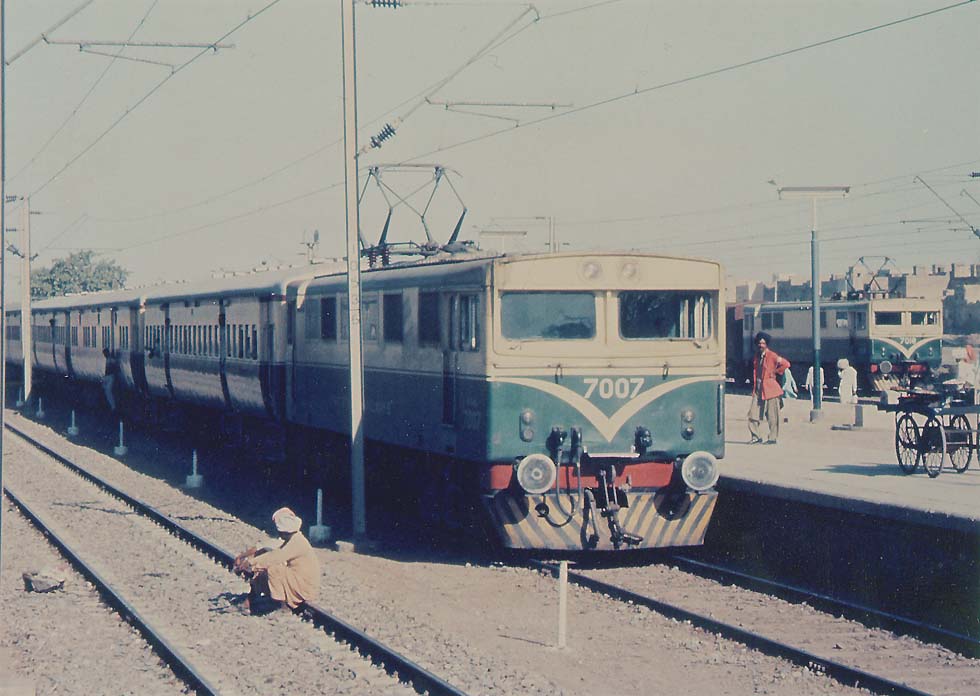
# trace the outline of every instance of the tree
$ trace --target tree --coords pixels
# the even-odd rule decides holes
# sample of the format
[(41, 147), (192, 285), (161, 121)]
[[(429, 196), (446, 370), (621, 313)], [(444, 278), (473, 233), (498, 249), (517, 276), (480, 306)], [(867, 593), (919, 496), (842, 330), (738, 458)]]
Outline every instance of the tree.
[(67, 258), (54, 260), (50, 268), (38, 268), (31, 273), (31, 295), (33, 299), (60, 296), (71, 293), (90, 292), (123, 288), (129, 272), (110, 259), (97, 260), (95, 252), (91, 250), (84, 250), (70, 254)]

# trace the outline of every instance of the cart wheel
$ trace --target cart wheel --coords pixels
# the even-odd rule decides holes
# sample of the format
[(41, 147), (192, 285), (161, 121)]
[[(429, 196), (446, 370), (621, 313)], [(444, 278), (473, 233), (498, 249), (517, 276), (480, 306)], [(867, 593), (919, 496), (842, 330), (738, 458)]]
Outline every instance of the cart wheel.
[(966, 471), (973, 457), (973, 450), (972, 433), (969, 421), (964, 415), (957, 415), (950, 418), (947, 446), (951, 463), (955, 471), (962, 473)]
[(920, 437), (919, 428), (912, 415), (906, 413), (899, 417), (896, 423), (895, 440), (895, 446), (898, 463), (902, 471), (906, 474), (913, 474), (919, 463), (919, 441)]
[(932, 479), (940, 475), (946, 453), (946, 437), (945, 430), (942, 424), (935, 416), (931, 416), (923, 427), (920, 439), (920, 450), (922, 461), (927, 473)]

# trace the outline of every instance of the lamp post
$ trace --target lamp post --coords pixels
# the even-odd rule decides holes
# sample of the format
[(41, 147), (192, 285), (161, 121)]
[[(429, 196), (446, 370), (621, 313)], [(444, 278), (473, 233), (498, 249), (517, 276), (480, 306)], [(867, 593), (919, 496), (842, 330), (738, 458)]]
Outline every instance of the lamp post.
[(823, 384), (820, 378), (821, 361), (820, 356), (821, 345), (820, 326), (820, 291), (819, 260), (819, 240), (817, 224), (817, 199), (845, 198), (849, 192), (850, 186), (814, 186), (812, 187), (779, 187), (777, 191), (780, 199), (809, 199), (811, 203), (812, 218), (811, 233), (811, 295), (812, 305), (811, 312), (813, 344), (813, 406), (810, 412), (809, 421), (813, 422), (822, 418), (822, 394)]

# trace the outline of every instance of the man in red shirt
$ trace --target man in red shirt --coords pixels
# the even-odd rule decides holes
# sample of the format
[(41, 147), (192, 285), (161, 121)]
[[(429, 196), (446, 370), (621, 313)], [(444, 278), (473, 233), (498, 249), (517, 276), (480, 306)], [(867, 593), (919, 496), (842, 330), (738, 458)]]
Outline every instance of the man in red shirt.
[(750, 444), (762, 443), (761, 426), (762, 419), (768, 422), (769, 437), (765, 444), (776, 444), (781, 418), (781, 399), (783, 392), (778, 379), (790, 366), (790, 362), (768, 347), (772, 337), (763, 331), (755, 335), (756, 355), (753, 361), (753, 387), (752, 400), (748, 415), (748, 424), (751, 435)]

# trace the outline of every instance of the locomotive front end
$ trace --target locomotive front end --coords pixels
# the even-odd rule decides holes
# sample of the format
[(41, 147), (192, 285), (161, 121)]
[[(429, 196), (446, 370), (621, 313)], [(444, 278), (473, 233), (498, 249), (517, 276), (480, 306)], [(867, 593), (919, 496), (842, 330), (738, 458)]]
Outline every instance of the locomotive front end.
[(566, 550), (617, 550), (702, 544), (715, 504), (720, 459), (724, 454), (724, 326), (720, 316), (721, 270), (717, 263), (664, 257), (603, 254), (550, 256), (499, 262), (493, 271), (493, 348), (489, 373), (489, 462), (482, 482), (486, 509), (503, 545), (514, 548)]

